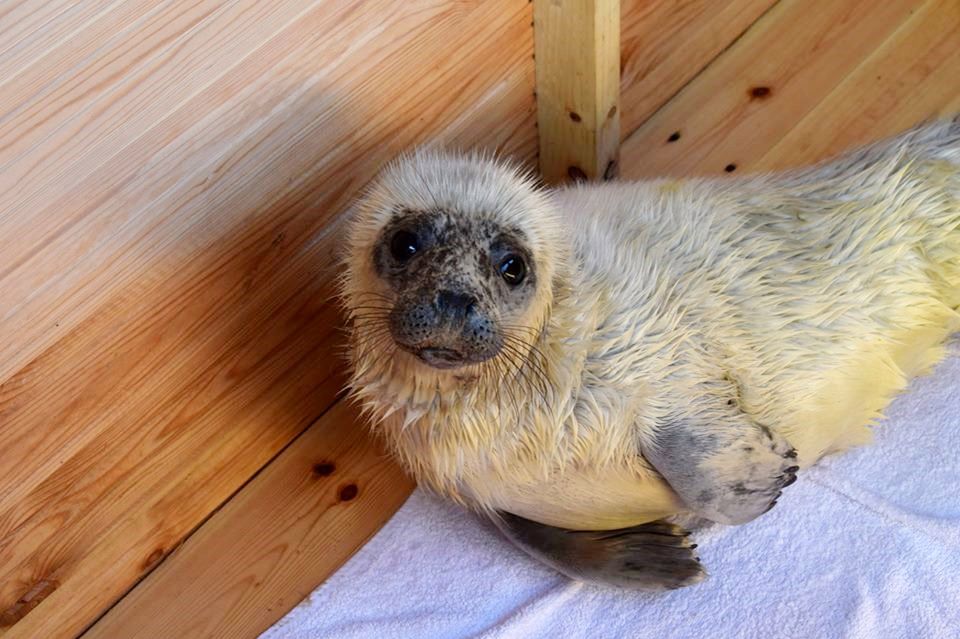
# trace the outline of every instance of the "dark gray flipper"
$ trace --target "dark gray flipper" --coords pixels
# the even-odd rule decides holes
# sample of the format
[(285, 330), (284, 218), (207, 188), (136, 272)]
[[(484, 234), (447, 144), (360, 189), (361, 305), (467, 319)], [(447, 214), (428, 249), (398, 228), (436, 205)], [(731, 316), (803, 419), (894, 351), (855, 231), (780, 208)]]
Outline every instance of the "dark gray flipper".
[(718, 416), (710, 425), (689, 420), (677, 420), (661, 427), (650, 447), (643, 450), (644, 455), (693, 512), (713, 521), (726, 524), (743, 524), (771, 509), (784, 488), (795, 481), (798, 468), (796, 464), (797, 453), (785, 438), (750, 420), (744, 413), (732, 410), (728, 416)]
[(694, 552), (696, 545), (690, 543), (689, 534), (681, 528), (662, 520), (627, 528), (604, 531), (577, 531), (545, 525), (505, 512), (501, 512), (492, 517), (495, 524), (511, 541), (531, 555), (573, 579), (634, 589), (653, 591), (669, 590), (697, 583), (705, 577), (705, 572)]

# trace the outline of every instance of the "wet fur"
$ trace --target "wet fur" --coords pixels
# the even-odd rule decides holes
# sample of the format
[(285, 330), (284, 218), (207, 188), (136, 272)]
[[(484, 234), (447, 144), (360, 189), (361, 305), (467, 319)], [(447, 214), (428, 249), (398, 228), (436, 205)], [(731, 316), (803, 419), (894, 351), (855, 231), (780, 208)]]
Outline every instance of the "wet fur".
[[(668, 429), (680, 423), (697, 434), (710, 429), (768, 428), (795, 448), (801, 468), (828, 454), (868, 440), (869, 426), (912, 376), (926, 371), (943, 356), (945, 339), (960, 325), (960, 118), (923, 126), (812, 168), (770, 175), (594, 184), (544, 191), (510, 165), (481, 156), (422, 152), (403, 157), (386, 169), (359, 204), (349, 233), (342, 294), (351, 323), (352, 390), (378, 430), (422, 485), (483, 512), (507, 511), (538, 523), (580, 530), (617, 529), (692, 510), (647, 459), (684, 454), (684, 448), (665, 444)], [(509, 327), (511, 349), (490, 361), (449, 372), (434, 370), (392, 346), (383, 319), (395, 296), (378, 272), (372, 256), (384, 228), (405, 211), (439, 211), (452, 216), (487, 221), (521, 232), (537, 269), (537, 285), (521, 308), (505, 309), (499, 323)], [(716, 468), (717, 476), (742, 477), (742, 462), (731, 457)]]

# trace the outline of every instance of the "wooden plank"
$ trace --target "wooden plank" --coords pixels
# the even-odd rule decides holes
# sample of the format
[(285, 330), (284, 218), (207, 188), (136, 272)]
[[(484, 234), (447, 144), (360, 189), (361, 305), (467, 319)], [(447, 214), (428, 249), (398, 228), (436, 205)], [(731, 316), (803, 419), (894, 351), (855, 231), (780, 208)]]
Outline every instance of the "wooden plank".
[(769, 10), (708, 68), (651, 117), (625, 143), (621, 152), (643, 161), (632, 161), (625, 175), (629, 177), (723, 173), (758, 168), (757, 161), (910, 17), (920, 4), (914, 0), (893, 0), (881, 3), (864, 0), (782, 0)]
[(762, 15), (775, 4), (778, 0), (731, 0), (719, 3), (714, 0), (623, 0), (621, 11), (621, 121), (622, 139), (626, 138), (742, 34)]
[(960, 113), (960, 3), (955, 0), (933, 0), (922, 5), (885, 41), (767, 152), (756, 163), (765, 169), (776, 169), (816, 162), (846, 149), (900, 132), (921, 121)]
[[(460, 145), (487, 145), (531, 159), (535, 145), (529, 3), (365, 0), (262, 3), (240, 0), (227, 3), (155, 3), (126, 23), (142, 25), (156, 46), (140, 48), (134, 30), (61, 71), (47, 95), (5, 113), (2, 161), (18, 178), (0, 199), (0, 352), (0, 466), (0, 612), (3, 637), (73, 637), (327, 408), (342, 385), (331, 286), (337, 248), (336, 217), (385, 159), (427, 137)], [(69, 47), (89, 44), (80, 32), (47, 57), (70, 61)], [(51, 72), (45, 65), (32, 65), (18, 81)], [(8, 125), (13, 121), (41, 126), (44, 132)], [(396, 480), (396, 496), (409, 488)]]
[(340, 402), (297, 440), (83, 636), (87, 639), (128, 639), (164, 637), (256, 637), (305, 597), (375, 532), (382, 514), (397, 509), (412, 486), (380, 448), (355, 435), (359, 416), (346, 402)]
[(620, 8), (618, 0), (534, 0), (534, 17), (538, 119), (541, 175), (548, 184), (573, 179), (612, 178), (616, 173), (620, 138), (619, 117)]
[(6, 0), (0, 3), (0, 59), (4, 58), (11, 52), (21, 48), (26, 43), (35, 40), (41, 31), (45, 31), (47, 25), (74, 9), (75, 3), (68, 0)]
[[(15, 110), (27, 110), (29, 105), (59, 89), (70, 76), (63, 71), (77, 64), (88, 63), (100, 58), (96, 53), (114, 50), (119, 42), (143, 28), (163, 6), (153, 0), (119, 0), (115, 2), (66, 2), (60, 3), (40, 1), (46, 11), (58, 4), (68, 5), (65, 9), (30, 33), (16, 46), (12, 46), (0, 54), (0, 111), (9, 119)], [(15, 38), (0, 32), (0, 42), (8, 43)], [(59, 46), (68, 38), (71, 46)], [(31, 19), (41, 12), (35, 10), (30, 13)], [(20, 2), (20, 6), (27, 7), (33, 2)]]

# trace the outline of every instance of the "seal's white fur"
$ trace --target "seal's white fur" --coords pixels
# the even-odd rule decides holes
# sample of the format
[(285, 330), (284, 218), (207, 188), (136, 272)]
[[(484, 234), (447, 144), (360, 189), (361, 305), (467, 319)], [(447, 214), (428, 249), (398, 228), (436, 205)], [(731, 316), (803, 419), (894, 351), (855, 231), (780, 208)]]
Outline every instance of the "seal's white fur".
[(462, 215), (485, 216), (524, 230), (539, 273), (538, 295), (522, 317), (509, 319), (533, 330), (528, 365), (514, 374), (509, 367), (440, 372), (395, 349), (385, 357), (378, 341), (363, 338), (376, 327), (357, 323), (352, 333), (353, 390), (401, 460), (422, 484), (479, 509), (501, 508), (547, 524), (584, 529), (618, 528), (685, 511), (682, 503), (641, 457), (641, 446), (652, 446), (658, 423), (687, 418), (710, 425), (736, 408), (784, 435), (799, 451), (801, 466), (867, 438), (869, 425), (909, 379), (942, 358), (944, 340), (960, 323), (960, 118), (920, 127), (814, 168), (769, 175), (580, 185), (556, 191), (541, 191), (514, 169), (487, 157), (426, 152), (403, 157), (384, 171), (361, 202), (350, 231), (342, 291), (348, 315), (356, 318), (365, 295), (391, 296), (373, 270), (372, 250), (381, 229), (396, 211), (443, 209)]

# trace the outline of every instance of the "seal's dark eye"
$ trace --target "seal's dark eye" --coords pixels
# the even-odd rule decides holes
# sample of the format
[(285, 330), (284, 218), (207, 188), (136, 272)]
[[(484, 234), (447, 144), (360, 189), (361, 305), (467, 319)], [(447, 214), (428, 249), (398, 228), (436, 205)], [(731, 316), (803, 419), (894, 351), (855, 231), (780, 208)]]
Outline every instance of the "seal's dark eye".
[(419, 239), (414, 233), (403, 230), (395, 232), (391, 240), (390, 247), (392, 256), (397, 260), (401, 262), (405, 262), (415, 255), (420, 248)]
[(504, 280), (512, 286), (519, 285), (524, 279), (526, 275), (526, 266), (524, 260), (519, 255), (511, 254), (503, 259), (499, 266), (499, 271)]

